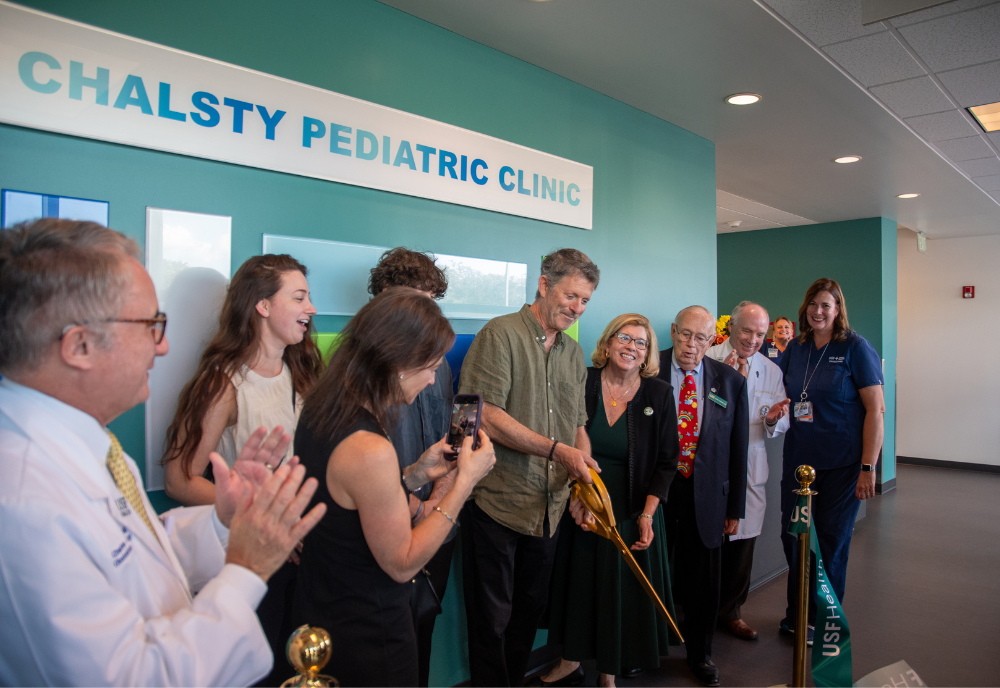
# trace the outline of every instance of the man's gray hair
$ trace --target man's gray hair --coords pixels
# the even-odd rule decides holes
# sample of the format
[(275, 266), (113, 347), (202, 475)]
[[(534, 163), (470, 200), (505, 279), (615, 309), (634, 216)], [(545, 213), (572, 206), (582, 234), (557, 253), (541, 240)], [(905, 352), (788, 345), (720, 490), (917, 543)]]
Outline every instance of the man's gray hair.
[(761, 308), (764, 312), (769, 322), (769, 315), (765, 307), (759, 304), (745, 299), (735, 306), (731, 314), (731, 321), (734, 327), (742, 312), (749, 306), (756, 306)]
[(96, 344), (105, 348), (109, 343), (108, 329), (99, 323), (120, 316), (133, 277), (123, 261), (128, 255), (140, 260), (141, 254), (136, 243), (122, 234), (95, 223), (46, 218), (0, 231), (0, 375), (37, 368), (46, 353), (68, 325), (91, 325), (97, 337)]
[[(600, 277), (600, 270), (585, 254), (578, 250), (570, 248), (564, 248), (556, 251), (544, 257), (541, 266), (541, 275), (546, 277), (550, 288), (554, 286), (565, 276), (576, 273), (582, 275), (596, 290)], [(536, 291), (536, 299), (541, 298), (540, 291)]]
[(705, 307), (698, 305), (693, 305), (682, 309), (675, 315), (674, 324), (678, 327), (680, 327), (681, 322), (687, 314), (694, 312), (702, 312), (715, 323), (715, 318), (711, 312)]

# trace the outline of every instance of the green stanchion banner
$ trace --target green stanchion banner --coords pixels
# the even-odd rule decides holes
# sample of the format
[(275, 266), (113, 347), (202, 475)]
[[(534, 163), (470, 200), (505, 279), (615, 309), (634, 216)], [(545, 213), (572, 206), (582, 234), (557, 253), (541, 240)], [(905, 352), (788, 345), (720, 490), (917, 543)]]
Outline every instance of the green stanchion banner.
[(831, 585), (827, 576), (818, 544), (818, 540), (805, 495), (800, 495), (787, 532), (793, 535), (810, 532), (810, 548), (815, 556), (816, 586), (815, 590), (816, 612), (816, 623), (812, 656), (812, 675), (816, 687), (852, 686), (852, 663), (849, 627), (838, 598)]

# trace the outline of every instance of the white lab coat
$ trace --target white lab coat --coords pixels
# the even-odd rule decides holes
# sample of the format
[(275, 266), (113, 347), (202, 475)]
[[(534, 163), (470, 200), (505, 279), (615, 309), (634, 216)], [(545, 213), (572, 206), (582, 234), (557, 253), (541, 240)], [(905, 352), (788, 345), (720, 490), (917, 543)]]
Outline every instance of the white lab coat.
[[(773, 428), (767, 428), (763, 420), (771, 405), (787, 398), (780, 368), (758, 351), (748, 361), (749, 438), (748, 445), (748, 474), (745, 518), (741, 520), (737, 534), (730, 536), (730, 540), (749, 539), (761, 534), (766, 506), (765, 486), (770, 475), (764, 438), (779, 435), (789, 428), (788, 415), (784, 416)], [(706, 356), (722, 362), (732, 353), (733, 347), (728, 340), (709, 349)]]
[(273, 656), (254, 612), (267, 589), (260, 577), (243, 567), (224, 563), (228, 535), (211, 506), (171, 510), (160, 521), (147, 501), (134, 461), (126, 457), (160, 541), (156, 539), (118, 490), (104, 463), (111, 440), (93, 417), (37, 391), (2, 380), (0, 388), (0, 685), (161, 686), (250, 685), (269, 673)]

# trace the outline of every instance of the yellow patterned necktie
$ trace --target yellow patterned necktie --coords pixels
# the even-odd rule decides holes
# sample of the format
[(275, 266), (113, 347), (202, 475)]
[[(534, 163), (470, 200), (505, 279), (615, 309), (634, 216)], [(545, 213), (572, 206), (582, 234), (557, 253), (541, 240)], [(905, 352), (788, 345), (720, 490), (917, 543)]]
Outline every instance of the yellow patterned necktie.
[(114, 480), (115, 484), (134, 510), (141, 518), (154, 536), (159, 541), (143, 503), (134, 477), (125, 462), (121, 445), (113, 433), (106, 431), (112, 441), (107, 456), (107, 467)]

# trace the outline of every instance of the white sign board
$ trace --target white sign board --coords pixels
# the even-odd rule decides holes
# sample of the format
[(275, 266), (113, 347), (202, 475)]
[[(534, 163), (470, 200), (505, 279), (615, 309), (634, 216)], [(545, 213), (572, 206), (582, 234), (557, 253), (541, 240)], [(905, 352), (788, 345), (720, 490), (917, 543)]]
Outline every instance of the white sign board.
[(89, 26), (0, 1), (0, 122), (344, 183), (522, 216), (587, 229), (592, 229), (593, 167), (450, 125), (306, 85)]

